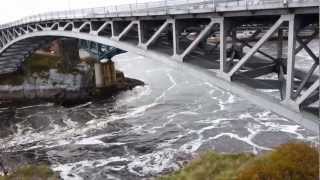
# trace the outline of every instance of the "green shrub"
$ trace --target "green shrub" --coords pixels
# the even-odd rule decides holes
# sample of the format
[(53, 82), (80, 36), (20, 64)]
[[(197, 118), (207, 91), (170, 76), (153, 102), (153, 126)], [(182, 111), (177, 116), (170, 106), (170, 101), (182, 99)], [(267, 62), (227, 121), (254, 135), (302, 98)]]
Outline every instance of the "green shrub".
[(199, 158), (194, 160), (185, 167), (179, 171), (167, 176), (160, 177), (159, 180), (318, 180), (319, 174), (319, 157), (317, 149), (310, 146), (310, 145), (303, 143), (291, 143), (282, 145), (274, 150), (258, 156), (243, 154), (234, 155), (222, 154), (218, 154), (213, 152), (209, 152), (200, 156)]
[(58, 180), (58, 178), (54, 172), (47, 166), (43, 165), (35, 166), (36, 165), (31, 165), (29, 166), (25, 166), (18, 169), (13, 173), (11, 175), (5, 176), (0, 176), (0, 180)]
[(271, 152), (269, 152), (251, 161), (242, 167), (241, 168), (237, 179), (240, 180), (317, 180), (319, 177), (319, 157), (317, 149), (303, 143), (291, 143), (282, 145)]
[(47, 55), (37, 54), (33, 54), (33, 55), (26, 60), (25, 60), (23, 64), (24, 68), (27, 72), (31, 74), (34, 73), (48, 72), (50, 69), (54, 69), (58, 68), (59, 64), (61, 63), (61, 59), (59, 57)]
[(235, 179), (237, 174), (235, 170), (239, 168), (243, 164), (254, 157), (252, 155), (244, 154), (226, 155), (228, 154), (218, 154), (214, 152), (208, 152), (203, 154), (197, 159), (193, 161), (183, 169), (171, 175), (162, 177), (159, 179), (164, 180), (230, 180)]

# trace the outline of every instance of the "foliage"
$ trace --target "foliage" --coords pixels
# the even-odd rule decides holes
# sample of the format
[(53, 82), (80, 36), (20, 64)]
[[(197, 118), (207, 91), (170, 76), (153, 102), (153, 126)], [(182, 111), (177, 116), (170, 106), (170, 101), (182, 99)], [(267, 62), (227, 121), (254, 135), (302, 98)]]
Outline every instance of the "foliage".
[(243, 154), (234, 155), (220, 154), (213, 152), (209, 152), (202, 155), (193, 161), (183, 169), (170, 175), (158, 178), (161, 180), (317, 180), (319, 176), (319, 167), (318, 163), (319, 157), (317, 149), (305, 143), (290, 143), (279, 146), (274, 150), (255, 157), (251, 155)]
[(31, 57), (24, 61), (23, 66), (26, 71), (31, 74), (34, 73), (48, 72), (51, 69), (57, 69), (61, 63), (61, 59), (59, 57), (48, 55), (37, 54), (33, 54)]
[(35, 166), (36, 165), (31, 165), (29, 166), (25, 166), (18, 169), (13, 173), (11, 175), (5, 176), (0, 176), (0, 180), (58, 180), (58, 178), (54, 172), (47, 166), (43, 165)]
[(230, 180), (235, 179), (236, 175), (236, 171), (241, 165), (245, 163), (254, 157), (252, 155), (244, 154), (234, 154), (229, 155), (225, 154), (220, 154), (213, 152), (207, 152), (207, 153), (200, 155), (200, 157), (192, 162), (187, 166), (181, 170), (171, 175), (159, 178), (162, 180)]
[(302, 143), (291, 143), (282, 145), (273, 151), (256, 158), (252, 161), (241, 168), (238, 178), (238, 180), (301, 180), (317, 180), (319, 176), (319, 156), (316, 148), (310, 147), (309, 145)]
[(48, 78), (48, 73), (50, 69), (57, 69), (59, 73), (67, 74), (71, 73), (74, 74), (78, 74), (79, 70), (75, 68), (70, 72), (66, 72), (62, 66), (62, 61), (60, 57), (48, 55), (40, 54), (33, 54), (32, 56), (25, 60), (22, 64), (22, 72), (17, 72), (9, 74), (1, 75), (0, 76), (0, 85), (22, 85), (26, 78), (31, 75), (35, 73), (40, 76), (44, 78)]

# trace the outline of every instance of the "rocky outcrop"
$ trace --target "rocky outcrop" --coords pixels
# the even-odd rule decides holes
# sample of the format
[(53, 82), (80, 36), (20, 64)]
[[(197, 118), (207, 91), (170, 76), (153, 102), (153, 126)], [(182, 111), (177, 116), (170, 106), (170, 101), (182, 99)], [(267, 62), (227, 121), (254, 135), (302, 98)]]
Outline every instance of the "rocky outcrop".
[(57, 103), (68, 106), (77, 104), (86, 101), (110, 97), (122, 91), (129, 90), (137, 86), (145, 85), (142, 81), (125, 77), (121, 71), (116, 71), (117, 81), (107, 86), (99, 88), (96, 88), (94, 82), (94, 74), (93, 69), (88, 65), (78, 65), (78, 71), (71, 73), (63, 73), (56, 69), (51, 69), (47, 72), (35, 73), (25, 76), (22, 84), (14, 84), (0, 85), (0, 100), (19, 101), (19, 102), (27, 100), (43, 100)]
[(86, 65), (80, 65), (77, 72), (71, 73), (64, 73), (60, 72), (56, 69), (50, 69), (49, 72), (35, 73), (24, 78), (24, 82), (20, 85), (0, 85), (0, 99), (4, 100), (8, 99), (12, 100), (17, 99), (17, 100), (26, 99), (41, 99), (56, 100), (65, 99), (63, 100), (82, 98), (88, 97), (89, 89), (92, 88), (92, 81), (93, 75), (90, 67)]

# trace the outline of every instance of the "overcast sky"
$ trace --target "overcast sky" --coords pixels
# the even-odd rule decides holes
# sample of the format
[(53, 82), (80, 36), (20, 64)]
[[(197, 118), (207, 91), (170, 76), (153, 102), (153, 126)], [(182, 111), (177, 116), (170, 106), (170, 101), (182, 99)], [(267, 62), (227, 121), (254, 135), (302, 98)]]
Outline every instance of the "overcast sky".
[(98, 7), (112, 5), (121, 4), (136, 3), (136, 2), (140, 3), (150, 1), (156, 1), (154, 0), (0, 0), (3, 1), (0, 6), (0, 24), (10, 22), (22, 18), (22, 17), (40, 13), (51, 11), (63, 10), (83, 8)]

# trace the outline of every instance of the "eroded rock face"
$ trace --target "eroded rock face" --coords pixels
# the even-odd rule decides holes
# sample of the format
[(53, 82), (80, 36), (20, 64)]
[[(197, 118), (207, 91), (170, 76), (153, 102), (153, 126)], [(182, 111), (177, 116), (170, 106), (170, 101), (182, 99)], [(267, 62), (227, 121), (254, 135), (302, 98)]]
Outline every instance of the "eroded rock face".
[(90, 67), (86, 65), (81, 65), (78, 72), (66, 74), (58, 72), (58, 69), (50, 69), (48, 73), (35, 74), (35, 73), (25, 78), (24, 82), (20, 85), (0, 85), (0, 99), (62, 99), (71, 99), (85, 97), (89, 93), (88, 90), (91, 85), (92, 73)]

